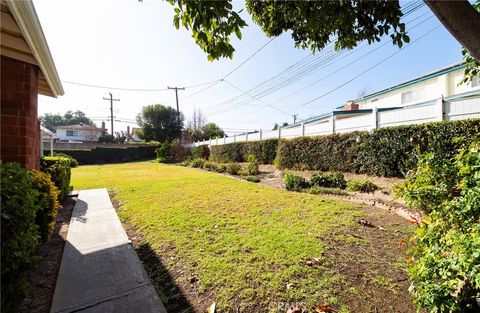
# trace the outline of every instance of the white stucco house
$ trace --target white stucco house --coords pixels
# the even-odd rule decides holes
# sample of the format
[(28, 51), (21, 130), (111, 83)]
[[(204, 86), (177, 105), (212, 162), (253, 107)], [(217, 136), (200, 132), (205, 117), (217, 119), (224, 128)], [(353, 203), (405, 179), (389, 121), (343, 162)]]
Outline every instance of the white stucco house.
[(478, 77), (471, 83), (458, 85), (464, 76), (464, 71), (465, 65), (462, 63), (457, 63), (409, 80), (353, 100), (338, 109), (370, 109), (375, 107), (380, 108), (403, 107), (433, 100), (470, 93), (480, 90), (480, 82)]
[(79, 125), (75, 125), (57, 126), (56, 128), (56, 132), (55, 136), (57, 141), (68, 142), (97, 142), (100, 136), (102, 135), (103, 131), (102, 129), (92, 125), (77, 124)]
[(457, 63), (366, 95), (350, 101), (331, 112), (310, 118), (295, 124), (282, 128), (281, 136), (286, 138), (307, 135), (317, 135), (347, 132), (359, 130), (371, 130), (375, 128), (432, 122), (436, 121), (480, 118), (480, 81), (478, 77), (466, 84), (459, 84), (464, 76), (465, 63)]

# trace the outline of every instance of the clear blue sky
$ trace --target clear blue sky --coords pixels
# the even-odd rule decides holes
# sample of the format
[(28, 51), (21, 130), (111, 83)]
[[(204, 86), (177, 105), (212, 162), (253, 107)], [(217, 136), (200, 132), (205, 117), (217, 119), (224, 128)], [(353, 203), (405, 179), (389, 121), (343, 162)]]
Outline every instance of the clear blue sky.
[[(398, 53), (346, 85), (305, 106), (301, 104), (327, 93), (399, 50), (390, 43), (384, 44), (390, 39), (371, 45), (361, 44), (356, 50), (343, 52), (333, 57), (328, 49), (310, 56), (310, 51), (295, 48), (288, 33), (275, 39), (226, 79), (201, 93), (191, 96), (206, 86), (180, 91), (180, 108), (188, 121), (195, 107), (201, 109), (210, 121), (228, 129), (271, 129), (274, 123), (292, 122), (293, 118), (288, 114), (298, 114), (301, 119), (327, 112), (358, 96), (361, 91), (372, 92), (451, 64), (461, 60), (461, 47), (427, 8), (424, 6), (405, 18), (411, 41), (419, 40), (401, 49)], [(234, 43), (236, 50), (234, 58), (211, 62), (195, 43), (188, 31), (173, 27), (173, 7), (164, 1), (108, 0), (104, 1), (82, 0), (34, 0), (35, 5), (61, 80), (104, 86), (146, 89), (162, 89), (168, 86), (188, 86), (216, 80), (226, 75), (270, 40), (250, 18), (245, 10), (241, 13), (250, 25), (243, 31), (243, 39)], [(156, 103), (175, 106), (174, 91), (136, 92), (77, 86), (63, 82), (65, 95), (57, 99), (39, 96), (39, 113), (62, 113), (68, 110), (82, 110), (90, 117), (101, 118), (109, 116), (109, 102), (102, 100), (110, 92), (122, 101), (115, 103), (115, 117), (133, 120), (143, 106)], [(249, 90), (304, 58), (304, 62), (316, 60), (317, 68), (310, 63), (300, 68), (311, 72), (263, 97), (258, 101), (246, 95), (232, 101), (228, 101), (245, 91)], [(323, 78), (318, 83), (280, 101), (279, 100)], [(268, 82), (268, 87), (278, 87), (278, 79)], [(116, 129), (125, 129), (128, 124), (116, 122)], [(234, 2), (235, 7), (242, 8), (244, 2)], [(260, 94), (258, 88), (250, 94)], [(321, 61), (326, 56), (328, 62)]]

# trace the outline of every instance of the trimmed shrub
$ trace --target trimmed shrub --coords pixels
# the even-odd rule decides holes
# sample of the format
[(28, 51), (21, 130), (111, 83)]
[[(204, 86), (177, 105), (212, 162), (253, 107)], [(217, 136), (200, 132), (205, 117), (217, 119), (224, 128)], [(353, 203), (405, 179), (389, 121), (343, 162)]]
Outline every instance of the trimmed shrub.
[(205, 161), (204, 166), (204, 168), (211, 170), (216, 171), (217, 165), (217, 163), (209, 161)]
[(202, 158), (195, 158), (190, 161), (190, 165), (195, 168), (203, 168), (204, 166), (205, 160)]
[(220, 173), (224, 173), (226, 170), (226, 164), (222, 163), (217, 163), (216, 171)]
[(238, 175), (238, 174), (241, 169), (241, 165), (237, 163), (227, 163), (225, 166), (225, 171), (232, 175)]
[(308, 181), (303, 177), (290, 173), (286, 173), (283, 175), (283, 179), (285, 184), (285, 188), (288, 190), (297, 191), (301, 191), (306, 188), (310, 187), (310, 185)]
[(405, 199), (408, 205), (430, 211), (429, 215), (418, 227), (411, 241), (413, 245), (409, 251), (409, 277), (412, 284), (409, 289), (419, 307), (429, 312), (478, 312), (479, 307), (478, 303), (480, 284), (480, 138), (476, 138), (469, 148), (463, 148), (452, 160), (445, 160), (442, 152), (440, 157), (435, 153), (430, 153), (420, 157), (417, 169), (407, 174), (407, 181), (400, 188), (399, 195)]
[(70, 167), (73, 168), (77, 167), (79, 164), (77, 160), (71, 156), (64, 153), (59, 152), (61, 153), (54, 152), (54, 156), (60, 157), (64, 157), (69, 159), (70, 161)]
[(67, 196), (70, 190), (70, 182), (71, 174), (70, 161), (68, 158), (60, 157), (42, 157), (40, 163), (41, 171), (46, 173), (50, 175), (52, 181), (58, 189), (60, 193), (59, 196), (59, 201), (63, 202)]
[(39, 235), (38, 226), (35, 222), (37, 212), (39, 208), (34, 200), (38, 197), (38, 191), (32, 188), (30, 177), (27, 170), (23, 168), (17, 163), (0, 163), (1, 171), (1, 215), (1, 302), (1, 312), (18, 312), (29, 287), (27, 275), (28, 271), (35, 261), (34, 252), (37, 248), (40, 236)]
[(245, 169), (245, 172), (247, 176), (254, 176), (258, 174), (259, 172), (259, 168), (257, 159), (255, 155), (253, 154), (249, 154), (247, 157), (247, 162), (248, 162)]
[(243, 179), (247, 181), (257, 183), (261, 181), (257, 176), (251, 175), (245, 175), (247, 176), (242, 176), (242, 180)]
[(372, 193), (377, 190), (379, 189), (378, 186), (371, 181), (367, 179), (360, 180), (354, 179), (352, 179), (347, 182), (347, 190), (351, 191), (367, 193)]
[(305, 137), (288, 140), (280, 140), (275, 163), (280, 169), (297, 169), (329, 171), (336, 170), (346, 172), (365, 173), (371, 175), (394, 177), (404, 177), (408, 171), (416, 166), (419, 155), (428, 152), (434, 152), (438, 158), (447, 159), (459, 148), (468, 146), (475, 135), (480, 132), (480, 119), (458, 121), (448, 121), (416, 125), (411, 125), (376, 129), (371, 132), (355, 132), (343, 134), (337, 134), (315, 137)]
[(312, 176), (310, 181), (313, 186), (332, 188), (336, 188), (345, 189), (347, 185), (347, 182), (346, 182), (343, 174), (337, 171), (329, 173), (317, 173)]
[(247, 161), (248, 155), (253, 154), (260, 164), (273, 164), (275, 158), (279, 140), (277, 139), (268, 139), (268, 140), (248, 142), (242, 142), (232, 143), (224, 145), (211, 146), (210, 157), (212, 161), (221, 162), (243, 162)]
[(38, 194), (34, 202), (39, 209), (36, 213), (35, 221), (39, 228), (41, 238), (44, 242), (50, 239), (55, 226), (55, 220), (60, 206), (58, 201), (59, 193), (58, 189), (51, 180), (49, 174), (33, 170), (29, 172), (29, 174), (31, 180), (32, 188), (38, 192)]
[(171, 163), (173, 159), (172, 154), (172, 147), (170, 142), (163, 142), (155, 151), (155, 152), (157, 156), (157, 162), (162, 163)]
[(157, 144), (152, 144), (148, 145), (112, 148), (108, 147), (98, 147), (91, 149), (60, 149), (55, 151), (66, 154), (76, 159), (80, 165), (93, 164), (103, 164), (127, 162), (155, 158), (155, 150), (160, 146)]

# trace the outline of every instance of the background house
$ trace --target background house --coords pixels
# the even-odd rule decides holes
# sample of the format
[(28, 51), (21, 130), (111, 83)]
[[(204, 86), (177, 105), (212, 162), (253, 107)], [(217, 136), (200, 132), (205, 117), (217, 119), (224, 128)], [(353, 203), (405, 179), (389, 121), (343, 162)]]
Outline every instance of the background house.
[(349, 102), (340, 108), (344, 110), (359, 109), (371, 109), (375, 107), (380, 108), (403, 107), (433, 100), (444, 97), (445, 98), (452, 96), (465, 94), (476, 91), (480, 91), (480, 83), (478, 77), (468, 84), (458, 84), (463, 80), (465, 64), (459, 63), (455, 64), (395, 85), (384, 89), (361, 97)]
[(72, 141), (89, 142), (97, 142), (99, 138), (102, 134), (104, 130), (92, 125), (80, 124), (76, 125), (56, 126), (56, 132), (55, 136), (57, 141), (64, 141), (68, 142)]
[(35, 9), (31, 1), (0, 0), (1, 44), (1, 110), (0, 114), (1, 126), (1, 161), (6, 162), (17, 162), (28, 168), (38, 169), (40, 164), (40, 148), (41, 136), (38, 118), (37, 102), (38, 94), (55, 97), (62, 95), (64, 92)]

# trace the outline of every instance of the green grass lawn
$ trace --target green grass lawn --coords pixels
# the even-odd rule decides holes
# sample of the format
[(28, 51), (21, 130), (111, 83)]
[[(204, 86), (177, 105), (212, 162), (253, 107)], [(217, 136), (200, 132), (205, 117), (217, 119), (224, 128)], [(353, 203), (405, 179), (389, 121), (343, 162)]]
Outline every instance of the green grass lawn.
[[(215, 301), (218, 312), (240, 311), (245, 312), (275, 312), (286, 303), (297, 303), (311, 310), (316, 305), (328, 303), (336, 305), (341, 312), (368, 312), (376, 302), (375, 308), (387, 308), (397, 301), (407, 302), (408, 309), (412, 308), (403, 273), (403, 250), (397, 244), (411, 233), (411, 227), (394, 215), (360, 207), (354, 204), (319, 196), (271, 188), (196, 169), (145, 162), (92, 166), (83, 166), (73, 169), (72, 184), (75, 189), (108, 188), (119, 205), (118, 213), (122, 220), (133, 227), (141, 242), (136, 248), (146, 244), (159, 261), (156, 266), (163, 267), (164, 272), (147, 264), (147, 270), (169, 312), (190, 311), (202, 312)], [(387, 228), (386, 232), (361, 226), (356, 222), (360, 218), (366, 218)], [(390, 294), (394, 301), (385, 300)]]

